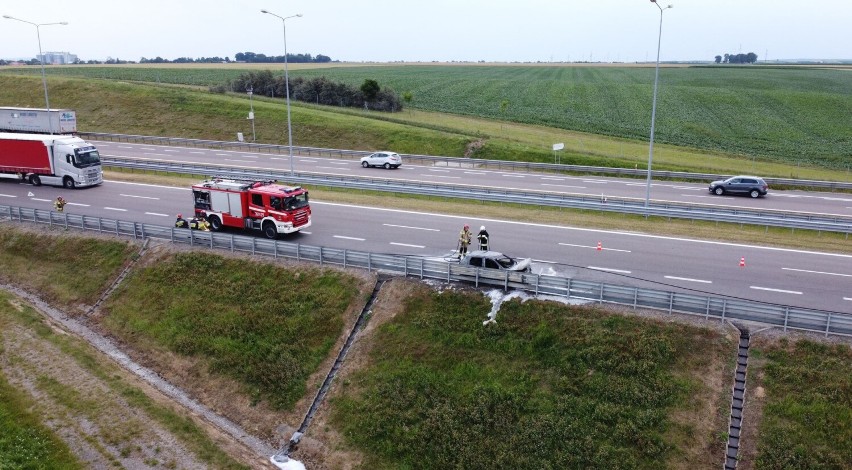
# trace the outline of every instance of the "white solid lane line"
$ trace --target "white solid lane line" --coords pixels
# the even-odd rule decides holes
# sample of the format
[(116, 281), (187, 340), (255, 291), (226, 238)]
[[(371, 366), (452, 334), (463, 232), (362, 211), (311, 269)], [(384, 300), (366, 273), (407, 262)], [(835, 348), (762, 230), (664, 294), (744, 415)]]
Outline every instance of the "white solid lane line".
[(120, 196), (127, 197), (138, 198), (155, 200), (159, 200), (161, 198), (155, 197), (141, 196), (125, 194), (120, 194)]
[(390, 242), (390, 245), (403, 246), (403, 247), (420, 248), (425, 248), (425, 246), (408, 244), (394, 242)]
[(428, 169), (428, 171), (435, 172), (440, 172), (449, 173), (450, 171), (451, 170), (437, 169)]
[(206, 154), (206, 152), (196, 151), (190, 151), (187, 153), (196, 154), (202, 154), (202, 155)]
[(165, 149), (162, 151), (169, 152), (181, 152), (180, 150), (166, 149)]
[(343, 165), (351, 165), (349, 164), (353, 162), (343, 162), (329, 161), (331, 162), (326, 162), (330, 164)]
[(508, 177), (523, 178), (526, 176), (524, 175), (520, 175), (506, 174), (502, 174), (499, 176)]
[(407, 226), (388, 224), (382, 224), (385, 226), (399, 228), (415, 229), (416, 230), (434, 231), (438, 232), (441, 230), (437, 229), (427, 228), (417, 227)]
[(102, 209), (106, 210), (119, 211), (125, 212), (128, 210), (126, 209), (109, 207), (105, 207)]
[(90, 205), (88, 204), (76, 203), (66, 202), (66, 205), (73, 206), (86, 207), (90, 207)]
[(365, 239), (361, 238), (352, 237), (335, 235), (332, 237), (336, 238), (349, 240), (358, 241), (365, 241)]
[(709, 284), (713, 282), (709, 280), (702, 280), (698, 279), (688, 278), (673, 276), (664, 276), (664, 278), (668, 279), (684, 281), (692, 282), (705, 283)]
[(485, 172), (467, 171), (464, 171), (465, 174), (480, 175), (485, 175), (489, 173)]
[(570, 188), (585, 189), (588, 187), (583, 186), (563, 185), (559, 184), (555, 184), (541, 183), (541, 186), (549, 186), (563, 188)]
[[(559, 245), (576, 247), (597, 249), (597, 246), (589, 246), (572, 244), (564, 243), (560, 242)], [(615, 249), (603, 247), (601, 247), (601, 251), (613, 251), (631, 253), (631, 250)]]
[(223, 159), (222, 161), (232, 162), (249, 163), (255, 163), (254, 161), (248, 160), (229, 159)]
[(626, 274), (630, 274), (632, 272), (631, 271), (608, 268), (591, 266), (587, 266), (587, 268), (593, 270), (609, 272)]
[(799, 272), (818, 274), (822, 274), (829, 275), (847, 277), (852, 277), (852, 274), (846, 274), (826, 272), (806, 270), (801, 269), (787, 268), (782, 268), (782, 270), (794, 271)]
[(146, 215), (159, 216), (166, 217), (170, 216), (167, 214), (157, 213), (149, 212), (145, 212)]
[(608, 181), (598, 180), (580, 180), (584, 183), (604, 184), (608, 184)]
[(34, 201), (45, 202), (50, 202), (52, 201), (48, 199), (36, 198), (32, 197), (34, 198), (29, 198)]
[(461, 179), (462, 177), (455, 176), (437, 175), (422, 175), (423, 177), (432, 178), (436, 178), (455, 179)]
[(848, 297), (843, 297), (843, 300), (850, 301), (852, 301), (852, 298)]
[(798, 295), (802, 295), (802, 293), (803, 292), (778, 289), (764, 287), (754, 286), (750, 286), (751, 289), (767, 291), (771, 292), (784, 293), (794, 294)]
[(13, 198), (17, 197), (16, 195), (0, 194), (0, 197), (6, 197)]

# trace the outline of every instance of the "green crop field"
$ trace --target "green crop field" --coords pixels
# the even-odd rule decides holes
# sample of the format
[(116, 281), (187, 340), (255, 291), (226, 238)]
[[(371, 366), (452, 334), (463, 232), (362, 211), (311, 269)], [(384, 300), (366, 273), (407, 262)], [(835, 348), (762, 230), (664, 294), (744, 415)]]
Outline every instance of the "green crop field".
[[(661, 68), (655, 136), (656, 142), (749, 156), (795, 165), (813, 165), (848, 171), (852, 154), (852, 73), (846, 69), (706, 66)], [(357, 86), (369, 77), (399, 92), (412, 92), (411, 108), (540, 125), (630, 139), (647, 140), (649, 136), (654, 69), (650, 67), (537, 66), (403, 65), (393, 66), (308, 68), (291, 70), (291, 76), (313, 77), (322, 75)], [(205, 86), (219, 85), (257, 67), (234, 65), (205, 68), (123, 67), (74, 67), (50, 68), (51, 74), (96, 78)], [(7, 73), (38, 73), (38, 68), (8, 68)], [(268, 67), (281, 73), (280, 63)]]

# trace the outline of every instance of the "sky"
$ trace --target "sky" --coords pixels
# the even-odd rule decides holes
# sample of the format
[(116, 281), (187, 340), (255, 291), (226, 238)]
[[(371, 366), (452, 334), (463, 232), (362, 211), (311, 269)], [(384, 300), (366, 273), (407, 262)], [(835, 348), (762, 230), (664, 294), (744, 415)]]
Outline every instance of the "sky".
[[(655, 62), (661, 15), (659, 8), (649, 0), (373, 0), (358, 2), (350, 0), (148, 0), (144, 2), (121, 0), (0, 0), (0, 13), (35, 23), (65, 22), (69, 25), (40, 26), (42, 51), (69, 52), (84, 60), (162, 58), (227, 56), (233, 61), (235, 53), (247, 51), (279, 56), (284, 54), (284, 33), (281, 20), (260, 12), (263, 8), (283, 17), (300, 14), (304, 16), (286, 20), (287, 52), (329, 55), (333, 60), (355, 62), (432, 61), (541, 62), (589, 61), (598, 62)], [(711, 61), (717, 55), (755, 52), (760, 60), (807, 59), (852, 60), (852, 3), (848, 0), (660, 0), (660, 6), (674, 5), (662, 13), (660, 61)], [(39, 53), (35, 26), (0, 17), (0, 59), (33, 58)]]

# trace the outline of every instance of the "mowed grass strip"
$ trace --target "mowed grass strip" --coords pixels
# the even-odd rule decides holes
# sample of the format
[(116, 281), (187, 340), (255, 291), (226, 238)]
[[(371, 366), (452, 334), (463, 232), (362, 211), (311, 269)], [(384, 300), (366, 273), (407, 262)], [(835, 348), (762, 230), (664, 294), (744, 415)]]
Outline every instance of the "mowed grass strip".
[(852, 352), (848, 344), (824, 344), (807, 340), (791, 341), (783, 339), (777, 343), (767, 346), (758, 352), (766, 361), (762, 382), (758, 380), (754, 383), (765, 387), (763, 415), (757, 438), (758, 453), (754, 468), (781, 469), (852, 469)]
[(200, 359), (208, 365), (211, 372), (224, 375), (242, 383), (253, 400), (267, 400), (275, 409), (290, 410), (306, 391), (306, 380), (327, 357), (333, 344), (342, 333), (345, 312), (358, 300), (358, 279), (342, 273), (314, 268), (283, 268), (266, 264), (226, 258), (207, 253), (180, 253), (138, 270), (128, 277), (106, 305), (105, 328), (141, 350), (158, 349)]
[(65, 307), (80, 304), (93, 304), (108, 285), (137, 251), (137, 247), (132, 243), (83, 237), (60, 229), (52, 230), (45, 228), (22, 230), (5, 225), (0, 227), (0, 282), (12, 283), (38, 294), (43, 299)]
[[(1, 371), (0, 374), (0, 468), (6, 469), (27, 468), (43, 468), (71, 470), (84, 468), (67, 446), (57, 435), (44, 425), (31, 398), (9, 384)], [(0, 302), (6, 303), (6, 298), (0, 294)]]
[[(482, 295), (452, 291), (437, 293), (425, 289), (406, 299), (405, 310), (377, 329), (367, 366), (348, 377), (333, 404), (331, 420), (350, 444), (365, 454), (363, 468), (660, 468), (670, 465), (687, 469), (708, 465), (714, 452), (713, 434), (723, 431), (721, 418), (707, 415), (694, 398), (698, 396), (720, 396), (702, 386), (701, 377), (733, 351), (732, 340), (716, 332), (695, 327), (613, 315), (589, 309), (537, 301), (503, 303), (495, 325), (481, 323), (492, 306)], [(696, 424), (702, 420), (715, 423), (701, 430)], [(673, 413), (692, 417), (672, 419)]]

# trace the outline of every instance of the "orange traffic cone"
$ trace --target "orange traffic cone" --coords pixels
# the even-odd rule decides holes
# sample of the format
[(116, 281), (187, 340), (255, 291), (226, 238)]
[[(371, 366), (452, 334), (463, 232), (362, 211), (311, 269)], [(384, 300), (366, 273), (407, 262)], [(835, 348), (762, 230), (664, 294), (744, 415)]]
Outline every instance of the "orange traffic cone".
[(597, 251), (602, 251), (602, 243), (599, 241), (597, 245)]
[(740, 267), (745, 267), (745, 258), (743, 257), (741, 257), (739, 264)]

